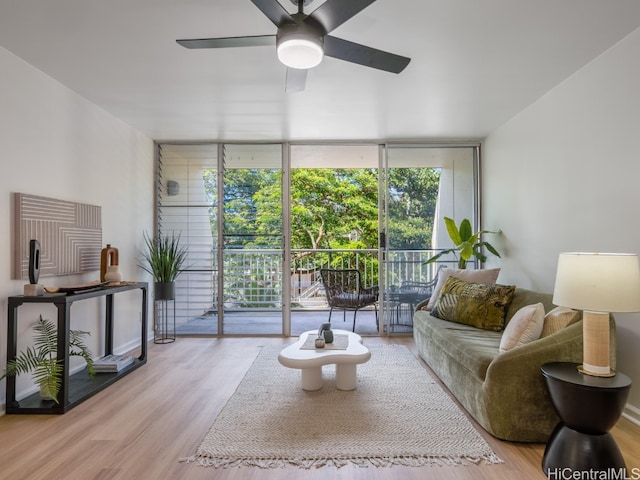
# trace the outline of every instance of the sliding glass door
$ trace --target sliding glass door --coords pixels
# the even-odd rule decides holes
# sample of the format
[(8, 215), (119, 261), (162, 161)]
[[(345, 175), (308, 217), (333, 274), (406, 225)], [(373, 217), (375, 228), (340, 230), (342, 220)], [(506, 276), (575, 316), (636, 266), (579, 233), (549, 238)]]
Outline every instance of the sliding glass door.
[[(354, 269), (359, 271), (363, 287), (378, 286), (378, 145), (290, 145), (290, 237), (291, 279), (291, 334), (296, 335), (319, 326), (329, 318), (329, 308), (320, 273), (323, 268), (338, 269)], [(376, 312), (373, 306), (367, 306), (357, 312), (355, 330), (362, 335), (378, 335)], [(354, 311), (337, 311), (331, 316), (334, 328), (353, 330)]]
[(282, 144), (225, 144), (223, 151), (223, 168), (221, 197), (222, 209), (222, 263), (223, 333), (228, 334), (283, 334), (283, 287), (285, 280), (283, 260), (284, 256), (282, 173)]
[(453, 258), (444, 259), (436, 264), (424, 264), (438, 249), (451, 247), (443, 220), (444, 216), (454, 218), (458, 222), (463, 218), (470, 218), (474, 224), (476, 219), (477, 171), (477, 145), (461, 146), (387, 145), (381, 170), (382, 204), (383, 272), (384, 325), (388, 333), (408, 333), (412, 331), (413, 310), (419, 302), (429, 297), (439, 266), (453, 262)]

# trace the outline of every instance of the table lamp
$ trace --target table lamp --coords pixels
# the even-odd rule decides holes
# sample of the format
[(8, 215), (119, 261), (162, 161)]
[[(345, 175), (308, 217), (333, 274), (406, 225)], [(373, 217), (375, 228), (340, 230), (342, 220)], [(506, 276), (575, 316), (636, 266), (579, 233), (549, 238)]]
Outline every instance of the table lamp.
[(559, 257), (553, 299), (554, 304), (583, 311), (583, 364), (578, 368), (582, 373), (594, 376), (607, 377), (615, 376), (615, 372), (610, 367), (609, 312), (640, 312), (640, 269), (637, 255), (618, 253), (561, 253)]

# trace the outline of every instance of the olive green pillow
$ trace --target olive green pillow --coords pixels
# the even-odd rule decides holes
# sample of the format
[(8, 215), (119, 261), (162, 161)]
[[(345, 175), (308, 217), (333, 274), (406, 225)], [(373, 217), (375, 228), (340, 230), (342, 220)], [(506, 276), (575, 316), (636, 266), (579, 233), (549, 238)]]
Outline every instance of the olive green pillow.
[(454, 277), (449, 277), (443, 286), (431, 312), (433, 316), (450, 321), (464, 324), (487, 330), (502, 331), (504, 327), (506, 311), (513, 297), (516, 286), (494, 285), (489, 285), (467, 282)]

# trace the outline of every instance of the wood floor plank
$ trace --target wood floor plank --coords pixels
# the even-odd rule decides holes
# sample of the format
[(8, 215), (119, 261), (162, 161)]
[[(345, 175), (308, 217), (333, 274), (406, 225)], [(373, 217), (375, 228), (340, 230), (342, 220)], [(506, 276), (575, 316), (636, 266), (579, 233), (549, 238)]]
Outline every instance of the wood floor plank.
[[(204, 479), (281, 480), (315, 479), (368, 480), (420, 480), (433, 478), (451, 480), (513, 480), (546, 479), (540, 468), (544, 445), (502, 442), (481, 431), (487, 441), (504, 463), (499, 465), (369, 468), (350, 467), (303, 470), (297, 468), (273, 469), (245, 468), (214, 469), (180, 462), (180, 458), (192, 455), (218, 414), (235, 390), (258, 353), (261, 345), (285, 345), (293, 339), (259, 338), (179, 338), (175, 343), (164, 345), (149, 344), (149, 363), (63, 415), (6, 415), (0, 418), (0, 477), (16, 480), (200, 480)], [(629, 467), (640, 468), (640, 427), (622, 419), (612, 432), (621, 449)], [(364, 339), (381, 343), (405, 344), (416, 353), (411, 337)]]

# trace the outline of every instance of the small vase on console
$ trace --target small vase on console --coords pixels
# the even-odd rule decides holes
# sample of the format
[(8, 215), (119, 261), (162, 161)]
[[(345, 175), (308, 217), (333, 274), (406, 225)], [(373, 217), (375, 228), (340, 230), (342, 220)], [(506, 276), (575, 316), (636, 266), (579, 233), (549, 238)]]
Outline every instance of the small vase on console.
[(118, 265), (107, 266), (106, 272), (104, 276), (104, 281), (112, 283), (117, 283), (122, 282), (122, 278), (123, 278)]

